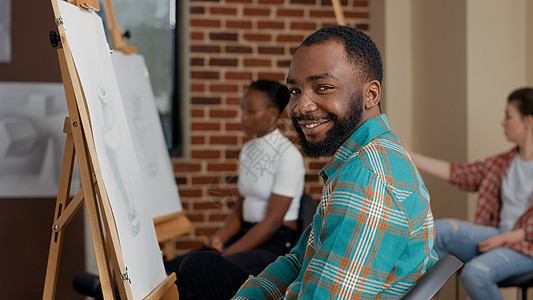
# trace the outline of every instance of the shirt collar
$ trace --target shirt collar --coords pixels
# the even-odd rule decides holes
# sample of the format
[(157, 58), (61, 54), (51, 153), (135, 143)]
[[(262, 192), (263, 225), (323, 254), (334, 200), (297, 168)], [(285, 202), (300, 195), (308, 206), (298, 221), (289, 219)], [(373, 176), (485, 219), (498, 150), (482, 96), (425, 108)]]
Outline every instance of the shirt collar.
[(352, 157), (354, 153), (356, 153), (366, 144), (378, 136), (391, 131), (389, 122), (385, 114), (380, 115), (370, 119), (361, 124), (346, 140), (336, 152), (332, 158), (322, 169), (319, 174), (325, 180), (344, 165), (346, 161)]

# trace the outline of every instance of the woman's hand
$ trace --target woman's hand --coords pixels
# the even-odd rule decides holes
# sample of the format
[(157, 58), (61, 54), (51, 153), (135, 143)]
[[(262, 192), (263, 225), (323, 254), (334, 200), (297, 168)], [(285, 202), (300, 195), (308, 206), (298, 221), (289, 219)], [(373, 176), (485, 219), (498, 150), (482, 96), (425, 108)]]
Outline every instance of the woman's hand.
[(203, 243), (205, 247), (213, 249), (220, 253), (222, 253), (224, 250), (223, 242), (222, 242), (221, 238), (215, 235), (210, 238), (204, 236), (203, 239)]
[(505, 244), (516, 242), (520, 241), (525, 239), (525, 232), (523, 228), (521, 228), (513, 231), (496, 235), (484, 241), (478, 243), (478, 248), (480, 252), (486, 252), (492, 249), (503, 246)]

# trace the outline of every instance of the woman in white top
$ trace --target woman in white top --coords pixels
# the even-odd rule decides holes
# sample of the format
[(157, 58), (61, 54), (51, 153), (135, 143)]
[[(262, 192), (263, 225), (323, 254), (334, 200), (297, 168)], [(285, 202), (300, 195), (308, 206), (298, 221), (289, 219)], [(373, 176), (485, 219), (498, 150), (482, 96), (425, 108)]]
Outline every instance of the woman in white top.
[[(254, 138), (244, 145), (239, 156), (240, 164), (238, 186), (242, 201), (237, 201), (233, 211), (228, 217), (224, 226), (217, 231), (210, 239), (208, 245), (216, 249), (220, 249), (222, 255), (254, 273), (258, 273), (278, 256), (285, 254), (292, 246), (296, 233), (300, 203), (304, 187), (305, 170), (301, 153), (295, 145), (281, 133), (278, 127), (278, 121), (290, 97), (287, 88), (279, 83), (267, 80), (259, 80), (251, 83), (241, 99), (242, 119), (242, 127), (246, 134)], [(253, 249), (262, 250), (244, 253)]]
[(471, 299), (502, 299), (497, 283), (510, 277), (533, 271), (533, 88), (521, 88), (509, 94), (504, 119), (502, 123), (507, 140), (515, 144), (514, 148), (507, 152), (490, 157), (483, 161), (464, 164), (452, 163), (410, 152), (417, 167), (435, 176), (448, 181), (462, 190), (479, 192), (474, 224), (459, 219), (440, 219), (436, 221), (436, 239), (434, 248), (440, 256), (451, 253), (466, 263), (461, 272), (460, 279)]
[[(227, 299), (237, 291), (210, 291), (209, 297), (197, 293), (211, 289), (207, 282), (224, 282), (227, 286), (238, 287), (245, 281), (249, 274), (257, 275), (279, 256), (286, 254), (292, 247), (297, 238), (298, 213), (304, 188), (305, 170), (302, 155), (296, 146), (282, 134), (278, 127), (278, 121), (286, 106), (290, 97), (287, 87), (276, 82), (265, 80), (253, 81), (241, 98), (242, 120), (242, 127), (246, 134), (252, 137), (243, 147), (239, 155), (240, 163), (238, 185), (240, 197), (236, 203), (232, 212), (227, 218), (224, 226), (218, 230), (215, 234), (205, 241), (206, 248), (214, 251), (196, 251), (165, 263), (167, 272), (177, 272), (177, 284), (181, 299)], [(242, 272), (236, 272), (235, 265), (239, 266)]]

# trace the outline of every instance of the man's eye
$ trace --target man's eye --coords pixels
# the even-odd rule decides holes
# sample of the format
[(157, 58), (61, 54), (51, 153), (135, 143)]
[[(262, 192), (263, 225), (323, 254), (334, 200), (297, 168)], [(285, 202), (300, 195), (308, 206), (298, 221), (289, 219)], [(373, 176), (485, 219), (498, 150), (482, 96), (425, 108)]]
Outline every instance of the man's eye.
[(330, 86), (321, 86), (316, 89), (319, 91), (323, 91), (328, 90), (333, 88)]
[(298, 89), (291, 89), (290, 92), (291, 95), (299, 94), (301, 91)]

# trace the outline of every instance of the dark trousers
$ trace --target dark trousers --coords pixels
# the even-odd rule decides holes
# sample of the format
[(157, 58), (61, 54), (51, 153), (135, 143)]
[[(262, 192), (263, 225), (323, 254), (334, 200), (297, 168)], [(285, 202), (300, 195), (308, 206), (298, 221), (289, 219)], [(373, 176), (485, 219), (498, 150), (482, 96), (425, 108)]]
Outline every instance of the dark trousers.
[[(296, 237), (296, 232), (288, 227), (282, 226), (271, 239), (255, 249), (241, 252), (223, 257), (211, 251), (196, 251), (176, 258), (165, 263), (166, 273), (177, 272), (177, 283), (180, 299), (230, 299), (250, 275), (257, 275), (269, 264), (275, 261), (277, 257), (285, 254), (291, 249)], [(227, 247), (244, 235), (255, 224), (243, 223), (243, 230), (224, 245)]]

